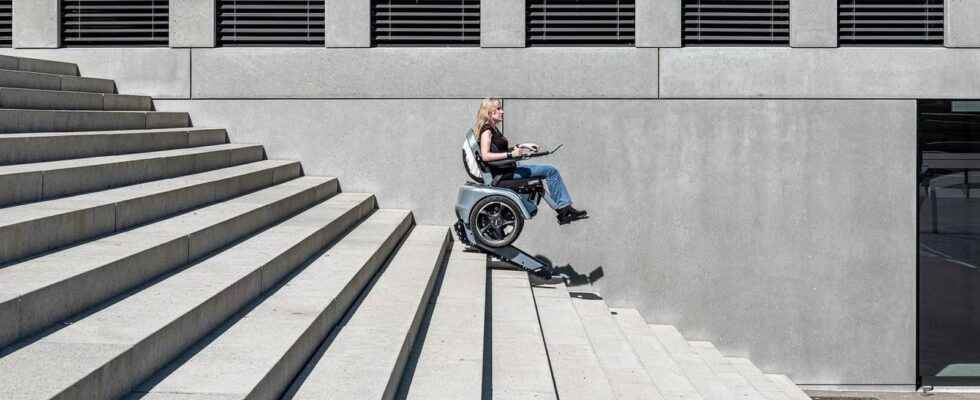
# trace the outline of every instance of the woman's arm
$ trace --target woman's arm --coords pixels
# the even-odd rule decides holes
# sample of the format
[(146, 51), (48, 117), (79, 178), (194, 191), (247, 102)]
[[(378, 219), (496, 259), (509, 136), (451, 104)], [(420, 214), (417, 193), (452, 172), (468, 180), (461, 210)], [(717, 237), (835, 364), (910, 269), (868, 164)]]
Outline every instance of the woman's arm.
[[(484, 130), (480, 136), (480, 151), (481, 159), (485, 162), (501, 160), (508, 158), (508, 153), (505, 152), (495, 153), (490, 152), (491, 136), (490, 130)], [(521, 154), (514, 154), (521, 151), (519, 148), (515, 148), (510, 154), (515, 157)]]

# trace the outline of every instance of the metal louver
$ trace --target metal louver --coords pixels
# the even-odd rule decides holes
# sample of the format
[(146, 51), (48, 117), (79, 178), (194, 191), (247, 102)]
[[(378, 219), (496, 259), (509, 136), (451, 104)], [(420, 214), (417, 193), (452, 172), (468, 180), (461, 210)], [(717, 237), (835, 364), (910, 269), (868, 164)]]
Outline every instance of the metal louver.
[(683, 0), (683, 41), (686, 46), (706, 45), (711, 46), (777, 46), (789, 44), (789, 0)]
[(0, 47), (11, 47), (12, 43), (12, 0), (0, 0)]
[(377, 46), (403, 46), (407, 47), (442, 46), (480, 46), (480, 0), (372, 0), (372, 41)]
[(839, 19), (838, 28), (839, 34), (838, 38), (841, 45), (874, 45), (878, 46), (901, 45), (943, 45), (944, 25), (944, 0), (840, 0), (838, 11)]
[(635, 42), (635, 0), (527, 0), (527, 44), (533, 46), (633, 46)]
[[(218, 42), (220, 46), (323, 46), (325, 38), (325, 0), (217, 0)], [(349, 0), (333, 0), (337, 1), (351, 1)]]
[(169, 42), (168, 32), (169, 24), (169, 0), (62, 0), (62, 39), (65, 46), (167, 46)]

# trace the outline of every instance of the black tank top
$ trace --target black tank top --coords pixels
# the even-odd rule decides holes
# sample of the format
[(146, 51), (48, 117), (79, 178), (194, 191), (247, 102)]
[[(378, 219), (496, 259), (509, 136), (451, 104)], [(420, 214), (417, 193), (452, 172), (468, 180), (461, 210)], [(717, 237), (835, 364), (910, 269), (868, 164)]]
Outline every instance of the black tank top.
[[(481, 133), (490, 130), (491, 134), (490, 153), (505, 153), (509, 151), (509, 142), (497, 128), (486, 123), (481, 129)], [(492, 175), (508, 174), (513, 171), (516, 166), (516, 162), (510, 166), (506, 167), (502, 167), (488, 166)]]

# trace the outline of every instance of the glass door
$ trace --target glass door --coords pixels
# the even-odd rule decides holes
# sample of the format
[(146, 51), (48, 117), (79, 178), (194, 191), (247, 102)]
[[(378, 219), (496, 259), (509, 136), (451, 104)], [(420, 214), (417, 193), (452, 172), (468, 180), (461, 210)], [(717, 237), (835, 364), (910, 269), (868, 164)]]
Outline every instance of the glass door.
[(918, 372), (921, 385), (963, 385), (980, 386), (980, 101), (921, 100), (918, 104)]

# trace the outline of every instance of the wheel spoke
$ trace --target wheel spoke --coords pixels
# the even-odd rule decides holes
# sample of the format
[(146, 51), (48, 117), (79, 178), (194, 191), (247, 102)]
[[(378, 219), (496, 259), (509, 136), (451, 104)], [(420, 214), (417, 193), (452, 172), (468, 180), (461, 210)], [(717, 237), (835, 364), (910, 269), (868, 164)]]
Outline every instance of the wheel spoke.
[(495, 232), (498, 236), (497, 235), (497, 239), (501, 239), (505, 237), (506, 235), (504, 232), (502, 225), (494, 228)]

